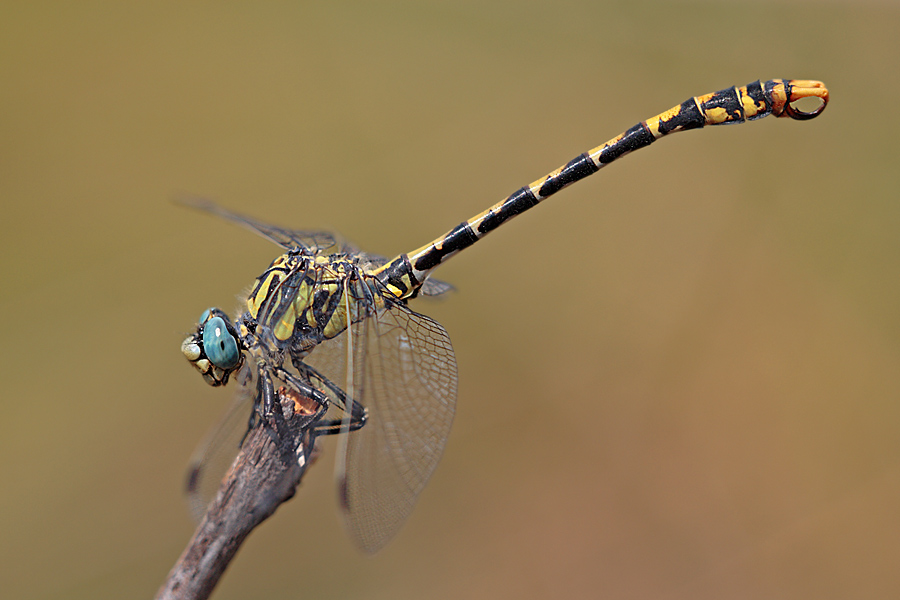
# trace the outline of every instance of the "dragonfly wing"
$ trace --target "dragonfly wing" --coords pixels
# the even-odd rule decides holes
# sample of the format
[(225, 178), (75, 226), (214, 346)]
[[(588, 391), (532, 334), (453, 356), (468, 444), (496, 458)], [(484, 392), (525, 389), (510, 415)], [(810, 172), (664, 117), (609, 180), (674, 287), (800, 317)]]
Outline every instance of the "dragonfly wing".
[(299, 249), (305, 249), (317, 252), (324, 252), (329, 254), (339, 252), (351, 252), (356, 251), (354, 247), (341, 241), (332, 233), (321, 231), (291, 230), (264, 223), (247, 216), (227, 210), (207, 199), (187, 196), (178, 198), (177, 202), (193, 208), (207, 212), (238, 224), (288, 250)]
[(241, 383), (241, 387), (230, 407), (217, 425), (212, 428), (207, 436), (194, 452), (189, 467), (185, 490), (192, 517), (199, 522), (217, 493), (222, 479), (239, 451), (242, 440), (248, 429), (248, 420), (252, 414), (255, 385), (251, 382), (252, 369), (245, 365), (236, 378)]
[(423, 284), (421, 288), (421, 294), (424, 296), (436, 296), (455, 290), (454, 285), (429, 277)]
[(360, 547), (367, 552), (376, 552), (392, 539), (410, 514), (419, 495), (439, 462), (452, 424), (457, 390), (457, 368), (449, 336), (441, 325), (432, 319), (412, 311), (402, 303), (389, 301), (376, 315), (353, 325), (350, 339), (353, 343), (353, 368), (347, 381), (352, 381), (353, 396), (367, 408), (368, 419), (364, 427), (347, 435), (343, 464), (336, 469), (341, 504), (347, 527)]

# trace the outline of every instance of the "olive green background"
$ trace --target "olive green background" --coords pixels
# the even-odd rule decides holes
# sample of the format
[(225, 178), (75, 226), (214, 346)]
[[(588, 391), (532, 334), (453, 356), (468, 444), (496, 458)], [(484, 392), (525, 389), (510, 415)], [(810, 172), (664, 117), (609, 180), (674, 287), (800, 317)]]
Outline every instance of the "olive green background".
[(692, 95), (775, 77), (822, 79), (832, 91), (832, 105), (814, 122), (776, 120), (678, 135), (609, 167), (516, 220), (438, 270), (458, 290), (444, 301), (416, 301), (415, 308), (437, 318), (452, 335), (459, 364), (459, 412), (443, 460), (399, 537), (375, 558), (358, 555), (338, 521), (331, 475), (333, 440), (294, 498), (251, 536), (222, 581), (215, 598), (887, 598), (900, 596), (900, 221), (897, 108), (900, 7), (897, 2), (452, 2), (9, 3), (0, 9), (0, 290), (3, 389), (0, 428), (0, 590), (7, 599), (152, 597), (193, 532), (180, 488), (190, 453), (232, 398), (229, 390), (210, 389), (182, 358), (178, 345), (208, 305), (236, 308), (236, 297), (278, 253), (278, 248), (232, 225), (172, 204), (173, 195), (189, 191), (287, 227), (335, 229), (371, 253), (394, 254), (417, 247), (571, 158)]

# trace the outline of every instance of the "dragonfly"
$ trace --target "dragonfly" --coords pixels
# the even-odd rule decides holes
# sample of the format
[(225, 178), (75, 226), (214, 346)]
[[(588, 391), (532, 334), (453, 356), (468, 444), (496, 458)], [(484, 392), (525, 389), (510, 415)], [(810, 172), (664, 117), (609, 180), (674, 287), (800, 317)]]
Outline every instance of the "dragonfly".
[[(281, 228), (229, 210), (205, 200), (190, 200), (186, 203), (251, 230), (281, 247), (282, 252), (254, 281), (234, 320), (219, 308), (205, 309), (194, 331), (182, 343), (182, 353), (208, 384), (218, 387), (235, 380), (244, 400), (252, 401), (249, 428), (265, 422), (281, 399), (291, 398), (312, 417), (307, 427), (311, 446), (319, 436), (344, 435), (335, 468), (341, 514), (353, 541), (365, 552), (377, 552), (399, 532), (439, 461), (452, 426), (457, 394), (457, 366), (448, 333), (438, 322), (409, 308), (409, 302), (419, 296), (436, 296), (452, 290), (452, 286), (430, 277), (435, 269), (504, 223), (610, 163), (669, 134), (714, 125), (743, 123), (772, 115), (805, 121), (820, 115), (828, 103), (828, 90), (820, 81), (772, 79), (694, 97), (633, 127), (575, 158), (418, 249), (389, 259), (361, 251), (332, 233)], [(216, 443), (201, 451), (191, 471), (189, 493), (197, 493)], [(819, 99), (812, 111), (800, 110), (794, 103), (807, 98)]]

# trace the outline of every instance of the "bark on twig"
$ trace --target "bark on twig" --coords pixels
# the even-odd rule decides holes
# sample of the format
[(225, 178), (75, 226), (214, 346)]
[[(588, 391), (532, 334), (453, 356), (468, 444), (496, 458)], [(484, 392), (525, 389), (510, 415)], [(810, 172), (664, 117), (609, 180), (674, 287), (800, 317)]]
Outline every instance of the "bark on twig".
[(231, 468), (223, 480), (216, 498), (209, 508), (186, 548), (155, 597), (159, 600), (207, 599), (243, 541), (256, 526), (273, 514), (279, 505), (292, 497), (310, 461), (314, 439), (308, 432), (311, 416), (295, 413), (293, 401), (283, 401), (284, 412), (264, 420), (249, 433)]

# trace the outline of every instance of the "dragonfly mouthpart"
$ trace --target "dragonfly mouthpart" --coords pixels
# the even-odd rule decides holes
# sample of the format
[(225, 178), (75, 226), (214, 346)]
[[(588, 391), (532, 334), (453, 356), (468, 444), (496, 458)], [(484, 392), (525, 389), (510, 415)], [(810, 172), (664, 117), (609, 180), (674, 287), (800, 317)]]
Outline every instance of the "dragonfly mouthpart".
[(201, 374), (208, 384), (215, 387), (225, 385), (231, 373), (239, 369), (243, 363), (243, 346), (233, 326), (224, 312), (216, 308), (209, 308), (202, 314), (196, 330), (182, 342), (182, 352), (187, 359)]

